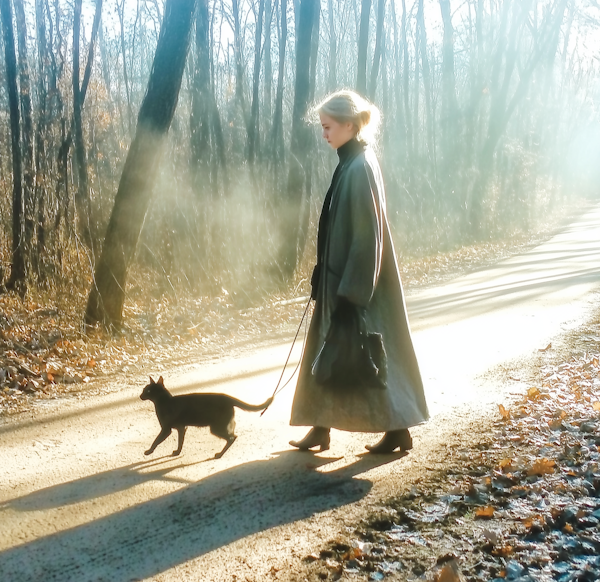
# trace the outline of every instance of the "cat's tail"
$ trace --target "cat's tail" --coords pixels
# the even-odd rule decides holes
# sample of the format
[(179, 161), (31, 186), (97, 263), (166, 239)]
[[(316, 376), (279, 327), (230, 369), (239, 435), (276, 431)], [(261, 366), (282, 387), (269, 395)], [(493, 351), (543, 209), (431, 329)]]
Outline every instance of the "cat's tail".
[(257, 405), (252, 405), (236, 399), (235, 398), (231, 398), (233, 405), (243, 410), (252, 412), (256, 411), (260, 411), (270, 406), (274, 399), (273, 397), (269, 397), (264, 403)]

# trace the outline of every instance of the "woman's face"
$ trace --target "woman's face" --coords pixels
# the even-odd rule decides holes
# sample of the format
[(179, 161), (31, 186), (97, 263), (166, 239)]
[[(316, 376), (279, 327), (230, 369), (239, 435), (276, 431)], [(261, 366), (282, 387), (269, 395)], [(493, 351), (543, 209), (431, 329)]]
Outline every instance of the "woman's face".
[(356, 126), (352, 122), (341, 123), (324, 113), (320, 113), (320, 118), (322, 127), (323, 137), (329, 144), (332, 148), (337, 149), (353, 138), (354, 138), (357, 132)]

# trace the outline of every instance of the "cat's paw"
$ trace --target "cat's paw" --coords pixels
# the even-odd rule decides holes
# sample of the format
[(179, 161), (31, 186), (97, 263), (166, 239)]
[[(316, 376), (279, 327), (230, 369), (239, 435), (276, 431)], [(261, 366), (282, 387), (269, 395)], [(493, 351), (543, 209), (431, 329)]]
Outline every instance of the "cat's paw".
[(180, 453), (180, 451), (176, 451), (178, 450), (174, 451), (173, 452), (171, 455), (173, 457), (175, 457), (179, 455)]
[(151, 449), (148, 450), (147, 449), (144, 453), (144, 455), (148, 456), (149, 455), (154, 451)]

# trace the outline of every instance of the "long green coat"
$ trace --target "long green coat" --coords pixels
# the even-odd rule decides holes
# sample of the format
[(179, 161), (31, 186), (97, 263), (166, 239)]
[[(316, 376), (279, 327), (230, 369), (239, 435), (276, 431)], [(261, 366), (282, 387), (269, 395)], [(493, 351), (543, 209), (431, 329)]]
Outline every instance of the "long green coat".
[[(291, 414), (291, 425), (331, 427), (348, 431), (379, 432), (408, 428), (429, 419), (421, 378), (410, 333), (401, 281), (386, 213), (385, 193), (379, 164), (371, 148), (354, 147), (352, 154), (340, 170), (333, 186), (321, 271), (312, 321), (309, 329)], [(387, 388), (349, 386), (345, 389), (326, 387), (318, 384), (312, 373), (312, 366), (328, 331), (332, 314), (337, 304), (339, 295), (365, 308), (368, 331), (382, 334), (387, 357)]]

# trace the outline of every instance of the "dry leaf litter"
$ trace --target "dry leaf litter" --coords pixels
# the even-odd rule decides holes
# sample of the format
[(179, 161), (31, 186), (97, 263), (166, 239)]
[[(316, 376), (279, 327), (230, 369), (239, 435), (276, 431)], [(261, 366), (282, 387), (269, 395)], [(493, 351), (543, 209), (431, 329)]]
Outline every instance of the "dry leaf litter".
[(416, 484), (409, 493), (395, 500), (355, 530), (353, 541), (335, 541), (318, 554), (305, 557), (309, 573), (307, 580), (421, 580), (429, 582), (594, 582), (600, 579), (600, 353), (587, 353), (557, 365), (547, 365), (541, 370), (539, 382), (530, 387), (522, 400), (512, 405), (501, 405), (488, 442), (481, 442), (476, 448), (448, 451), (448, 469), (425, 484)]

